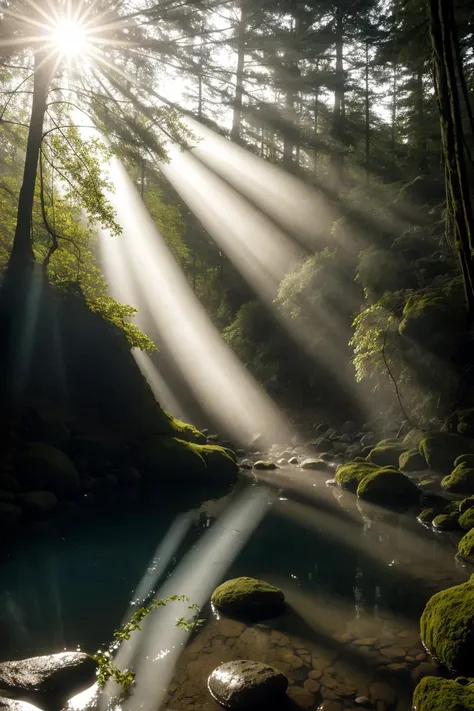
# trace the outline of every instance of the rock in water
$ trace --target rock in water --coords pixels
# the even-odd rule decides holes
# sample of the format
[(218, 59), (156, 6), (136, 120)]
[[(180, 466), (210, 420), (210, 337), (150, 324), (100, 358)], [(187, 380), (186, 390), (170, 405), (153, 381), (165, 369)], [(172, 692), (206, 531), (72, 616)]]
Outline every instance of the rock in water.
[(247, 577), (240, 577), (225, 582), (216, 588), (211, 597), (211, 601), (217, 609), (230, 616), (245, 617), (253, 620), (270, 618), (279, 614), (284, 611), (284, 596), (281, 590), (263, 581)]
[(45, 700), (53, 700), (58, 703), (63, 702), (93, 684), (95, 679), (96, 663), (90, 656), (84, 653), (72, 652), (65, 652), (56, 654), (42, 656), (16, 661), (12, 661), (0, 663), (0, 692), (14, 699), (24, 700), (40, 706), (45, 706)]
[(223, 664), (213, 671), (208, 680), (208, 687), (211, 694), (217, 702), (226, 708), (239, 710), (253, 707), (266, 708), (268, 704), (275, 702), (286, 693), (288, 685), (288, 680), (279, 670), (261, 663), (249, 660), (239, 660)]

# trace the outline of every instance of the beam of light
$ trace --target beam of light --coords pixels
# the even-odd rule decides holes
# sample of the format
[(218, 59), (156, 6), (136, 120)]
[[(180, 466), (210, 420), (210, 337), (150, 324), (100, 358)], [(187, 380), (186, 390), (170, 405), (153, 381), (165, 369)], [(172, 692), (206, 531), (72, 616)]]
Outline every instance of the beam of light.
[(181, 418), (186, 417), (186, 413), (182, 408), (180, 403), (153, 362), (149, 354), (134, 348), (133, 355), (142, 373), (145, 377), (152, 390), (155, 397), (167, 411), (173, 412), (175, 416)]
[[(186, 555), (159, 592), (159, 598), (171, 594), (186, 594), (191, 602), (202, 607), (208, 600), (211, 594), (268, 511), (274, 500), (273, 494), (268, 489), (251, 487), (232, 500), (229, 506)], [(160, 707), (180, 655), (189, 636), (176, 626), (176, 619), (182, 616), (189, 617), (188, 603), (171, 603), (168, 607), (155, 610), (145, 619), (142, 631), (133, 633), (130, 641), (122, 644), (114, 661), (120, 669), (133, 667), (136, 675), (131, 703), (133, 708), (156, 709)], [(109, 683), (101, 700), (103, 709), (107, 703), (107, 697), (115, 692), (114, 685)]]
[(78, 55), (82, 54), (88, 50), (89, 42), (88, 34), (86, 28), (79, 21), (75, 21), (71, 19), (61, 19), (54, 27), (51, 33), (51, 41), (61, 55), (66, 56)]
[[(153, 320), (154, 330), (148, 334), (159, 342), (164, 341), (195, 396), (205, 411), (240, 442), (248, 443), (258, 433), (263, 435), (267, 442), (284, 441), (290, 436), (288, 424), (271, 400), (255, 382), (225, 344), (197, 299), (180, 268), (166, 245), (134, 186), (120, 162), (115, 159), (110, 164), (110, 178), (115, 187), (110, 199), (117, 213), (117, 220), (124, 230), (120, 238), (113, 238), (102, 231), (101, 236), (106, 276), (118, 295), (130, 296), (130, 287), (139, 295), (140, 303), (131, 302), (139, 308), (143, 304)], [(112, 249), (114, 259), (108, 259)]]

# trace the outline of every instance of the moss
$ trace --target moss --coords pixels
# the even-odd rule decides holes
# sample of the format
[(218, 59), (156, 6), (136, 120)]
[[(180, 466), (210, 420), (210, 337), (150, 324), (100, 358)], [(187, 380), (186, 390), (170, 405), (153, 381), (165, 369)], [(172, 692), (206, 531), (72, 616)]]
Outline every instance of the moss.
[(444, 513), (442, 514), (437, 514), (432, 521), (432, 525), (436, 530), (441, 531), (451, 531), (459, 529), (459, 513)]
[(215, 589), (210, 600), (217, 609), (230, 616), (242, 616), (254, 619), (263, 619), (280, 614), (284, 608), (284, 596), (281, 590), (264, 581), (248, 577), (240, 577), (225, 582)]
[(400, 454), (398, 465), (401, 471), (413, 472), (423, 470), (427, 468), (427, 462), (417, 449), (411, 449)]
[[(469, 675), (472, 671), (472, 660), (474, 652), (474, 575), (467, 582), (441, 591), (432, 596), (426, 605), (420, 621), (420, 628), (421, 640), (431, 655), (450, 670), (463, 674)], [(472, 531), (463, 538), (471, 535)]]
[(460, 515), (459, 520), (459, 525), (463, 530), (468, 531), (474, 528), (474, 509), (470, 508), (462, 514)]
[(386, 504), (398, 504), (405, 503), (409, 504), (418, 502), (420, 498), (420, 492), (417, 486), (405, 475), (401, 472), (391, 467), (385, 467), (369, 474), (361, 480), (357, 488), (357, 496), (361, 498), (375, 503)]
[(474, 686), (468, 683), (463, 685), (457, 681), (435, 677), (427, 676), (421, 680), (415, 689), (413, 697), (413, 708), (417, 711), (474, 711)]
[(453, 464), (455, 468), (456, 467), (461, 464), (466, 464), (470, 467), (474, 467), (474, 454), (462, 454), (455, 459)]
[(470, 468), (467, 464), (463, 463), (454, 468), (451, 474), (443, 478), (440, 485), (447, 491), (454, 493), (469, 494), (474, 492), (474, 468)]
[(349, 463), (344, 464), (338, 467), (335, 475), (335, 479), (337, 483), (341, 488), (356, 492), (359, 482), (366, 476), (374, 471), (378, 471), (377, 465), (370, 463), (364, 460), (363, 462), (354, 461)]
[(399, 325), (399, 334), (434, 353), (446, 355), (452, 353), (456, 346), (456, 337), (459, 333), (460, 321), (449, 300), (435, 292), (411, 295), (405, 304), (402, 318)]
[(166, 412), (164, 414), (168, 420), (170, 428), (169, 434), (181, 440), (203, 444), (205, 444), (207, 440), (206, 436), (195, 427), (192, 425), (184, 422), (174, 417), (170, 413)]
[(433, 508), (424, 508), (420, 513), (417, 518), (420, 523), (427, 524), (431, 524), (433, 520), (439, 513), (439, 511)]
[(253, 467), (258, 470), (273, 470), (277, 469), (277, 465), (273, 462), (269, 461), (258, 460), (258, 461), (254, 463)]
[[(459, 542), (458, 547), (458, 553), (460, 557), (474, 564), (474, 529), (472, 529), (467, 533), (463, 537)], [(474, 601), (473, 604), (474, 607)], [(474, 619), (473, 622), (474, 625)]]
[(462, 500), (459, 504), (459, 512), (462, 514), (472, 507), (474, 507), (474, 496), (473, 496), (465, 498), (463, 501)]
[(367, 461), (371, 462), (383, 467), (388, 466), (398, 467), (400, 455), (404, 452), (404, 447), (398, 444), (385, 444), (379, 443), (370, 453), (367, 457)]
[(155, 437), (146, 444), (139, 453), (139, 469), (146, 482), (154, 484), (161, 483), (166, 484), (168, 476), (176, 475), (181, 479), (211, 480), (231, 483), (235, 481), (238, 469), (233, 452), (216, 445), (203, 445), (168, 437)]
[(405, 436), (402, 442), (405, 449), (409, 449), (418, 448), (421, 441), (426, 434), (424, 431), (414, 428), (409, 431)]
[(53, 446), (45, 443), (37, 442), (28, 445), (19, 461), (15, 474), (23, 489), (30, 490), (48, 490), (59, 496), (74, 492), (79, 486), (79, 475), (73, 463), (65, 453)]
[(441, 473), (449, 474), (453, 470), (454, 461), (461, 455), (468, 452), (474, 451), (474, 441), (465, 439), (459, 435), (442, 432), (435, 432), (425, 435), (421, 441), (419, 447), (420, 454), (422, 454), (427, 462), (430, 468)]

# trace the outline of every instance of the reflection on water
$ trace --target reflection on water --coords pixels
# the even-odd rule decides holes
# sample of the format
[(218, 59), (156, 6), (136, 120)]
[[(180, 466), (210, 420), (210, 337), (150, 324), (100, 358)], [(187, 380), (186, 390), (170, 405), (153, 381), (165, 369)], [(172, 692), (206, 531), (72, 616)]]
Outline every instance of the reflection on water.
[[(169, 619), (156, 617), (151, 626), (153, 635), (141, 637), (142, 656), (136, 658), (137, 678), (142, 674), (148, 688), (169, 688), (163, 707), (204, 711), (217, 708), (206, 690), (206, 675), (221, 662), (245, 656), (274, 664), (289, 676), (295, 698), (306, 694), (306, 708), (316, 708), (322, 699), (341, 699), (347, 706), (356, 694), (369, 696), (372, 680), (388, 678), (397, 695), (399, 711), (407, 709), (414, 671), (425, 658), (418, 639), (418, 617), (432, 592), (464, 580), (468, 575), (454, 565), (454, 542), (420, 527), (412, 516), (357, 505), (353, 497), (318, 483), (299, 495), (288, 494), (272, 503), (268, 490), (250, 486), (245, 496), (255, 504), (233, 529), (218, 526), (235, 508), (235, 495), (204, 503), (200, 510), (184, 511), (181, 501), (118, 500), (101, 509), (101, 513), (77, 510), (65, 518), (24, 531), (0, 550), (0, 659), (11, 659), (79, 647), (93, 652), (105, 643), (135, 605), (155, 594), (196, 593), (202, 602), (222, 579), (244, 575), (264, 578), (282, 588), (291, 607), (286, 615), (263, 626), (246, 626), (226, 620), (214, 620), (209, 609), (209, 624), (184, 647), (185, 635), (168, 643)], [(94, 703), (96, 689), (74, 701), (72, 711)], [(137, 699), (129, 708), (148, 707), (147, 698)], [(257, 517), (249, 512), (259, 510), (258, 497), (266, 503)], [(242, 534), (242, 544), (231, 550), (233, 539)], [(145, 657), (156, 660), (145, 674)], [(212, 556), (205, 541), (215, 541)], [(172, 658), (173, 663), (166, 673), (164, 665)], [(191, 550), (199, 551), (191, 558), (185, 556)], [(191, 590), (182, 589), (193, 579)]]

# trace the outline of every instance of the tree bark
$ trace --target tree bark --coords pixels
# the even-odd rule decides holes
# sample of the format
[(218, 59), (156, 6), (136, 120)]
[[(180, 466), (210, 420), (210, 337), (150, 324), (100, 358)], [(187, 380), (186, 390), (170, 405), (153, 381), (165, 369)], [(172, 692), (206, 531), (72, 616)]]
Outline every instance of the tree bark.
[(233, 116), (231, 132), (231, 140), (238, 143), (241, 142), (241, 128), (243, 101), (243, 87), (246, 47), (245, 43), (246, 21), (246, 11), (242, 4), (240, 13), (240, 17), (237, 30), (237, 55), (236, 78), (236, 85), (233, 106)]
[(53, 60), (38, 52), (35, 56), (35, 67), (33, 97), (22, 183), (20, 190), (17, 212), (17, 220), (12, 249), (9, 261), (9, 267), (16, 266), (28, 266), (34, 263), (35, 259), (31, 239), (31, 228), (36, 181), (37, 177), (39, 153), (41, 148), (44, 118), (46, 110), (47, 95), (54, 65)]
[(335, 78), (336, 83), (334, 99), (334, 104), (332, 122), (332, 133), (334, 141), (334, 148), (331, 159), (330, 174), (331, 187), (338, 192), (342, 185), (344, 157), (344, 81), (343, 54), (343, 11), (340, 3), (338, 3), (336, 8), (335, 19), (335, 39), (336, 55)]
[(365, 47), (365, 174), (366, 184), (369, 184), (370, 180), (370, 104), (369, 81), (369, 44), (366, 40)]

